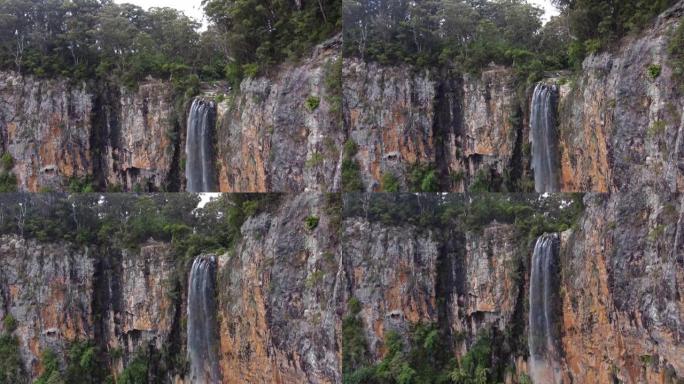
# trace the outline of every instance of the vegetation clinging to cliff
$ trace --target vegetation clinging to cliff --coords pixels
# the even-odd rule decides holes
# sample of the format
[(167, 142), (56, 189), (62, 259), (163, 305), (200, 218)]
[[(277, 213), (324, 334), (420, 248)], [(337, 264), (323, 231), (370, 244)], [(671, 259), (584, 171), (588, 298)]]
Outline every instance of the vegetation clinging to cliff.
[(13, 334), (16, 328), (16, 320), (10, 315), (6, 315), (3, 319), (3, 327), (4, 331), (0, 335), (0, 384), (7, 384), (22, 383), (26, 382), (19, 347), (19, 339)]
[(673, 76), (678, 84), (680, 93), (684, 93), (684, 21), (681, 21), (676, 29), (673, 33), (668, 48), (670, 55), (670, 59), (673, 70)]
[(355, 194), (345, 196), (343, 217), (363, 217), (371, 221), (380, 221), (389, 225), (415, 225), (421, 228), (458, 228), (465, 231), (479, 231), (492, 222), (514, 224), (522, 236), (532, 239), (545, 232), (559, 232), (573, 227), (584, 211), (583, 194), (553, 194), (546, 196), (535, 194), (510, 194), (482, 193), (470, 195), (454, 194), (444, 196), (440, 194)]
[(136, 248), (150, 239), (171, 242), (179, 259), (188, 259), (202, 252), (226, 250), (231, 248), (240, 235), (240, 228), (245, 219), (272, 207), (280, 199), (278, 194), (228, 194), (206, 204), (202, 209), (195, 209), (199, 202), (199, 195), (181, 193), (147, 195), (109, 194), (104, 197), (98, 194), (78, 194), (69, 196), (61, 194), (8, 194), (0, 197), (0, 234), (15, 233), (27, 238), (34, 238), (40, 241), (64, 241), (77, 245), (106, 245), (127, 248)]
[(12, 170), (14, 164), (14, 160), (9, 152), (4, 152), (0, 158), (0, 193), (13, 192), (17, 190), (17, 179)]
[[(510, 352), (504, 335), (494, 329), (484, 329), (469, 346), (468, 351), (456, 360), (454, 346), (447, 342), (448, 339), (436, 324), (426, 323), (413, 324), (405, 339), (396, 331), (390, 330), (385, 333), (384, 346), (386, 352), (380, 361), (373, 362), (369, 355), (368, 346), (365, 336), (363, 320), (359, 315), (362, 306), (355, 297), (347, 303), (348, 313), (343, 321), (342, 330), (342, 356), (343, 380), (344, 384), (393, 383), (409, 384), (413, 383), (438, 384), (442, 383), (469, 384), (502, 383), (506, 370), (505, 357)], [(454, 340), (460, 342), (465, 340)]]

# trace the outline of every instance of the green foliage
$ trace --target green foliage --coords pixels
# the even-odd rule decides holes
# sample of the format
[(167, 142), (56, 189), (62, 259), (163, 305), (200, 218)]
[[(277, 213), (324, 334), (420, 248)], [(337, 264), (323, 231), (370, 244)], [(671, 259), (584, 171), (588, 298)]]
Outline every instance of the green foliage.
[(400, 184), (397, 178), (392, 172), (387, 172), (382, 175), (381, 186), (383, 192), (399, 192)]
[(313, 288), (324, 278), (325, 274), (322, 270), (317, 270), (309, 275), (305, 281), (305, 286), (308, 290)]
[(351, 140), (346, 141), (344, 145), (344, 156), (350, 158), (354, 157), (357, 154), (358, 150), (358, 146), (355, 141)]
[(523, 373), (519, 375), (518, 379), (518, 383), (521, 384), (533, 384), (532, 380), (529, 375)]
[(476, 174), (472, 182), (469, 190), (473, 193), (494, 192), (498, 192), (501, 190), (502, 182), (494, 173), (486, 169), (480, 169)]
[(316, 152), (311, 155), (311, 157), (306, 161), (305, 166), (308, 168), (314, 168), (323, 164), (325, 160), (323, 156), (320, 152)]
[(360, 192), (364, 189), (360, 171), (360, 167), (358, 163), (354, 158), (358, 150), (358, 145), (353, 140), (349, 139), (344, 145), (343, 154), (343, 159), (341, 169), (341, 174), (342, 192)]
[(8, 152), (4, 152), (0, 158), (0, 168), (5, 171), (9, 171), (13, 168), (14, 164), (14, 160), (10, 153)]
[(356, 383), (361, 383), (365, 374), (356, 372), (366, 367), (370, 360), (364, 331), (363, 322), (359, 315), (361, 311), (361, 305), (357, 298), (351, 298), (347, 304), (347, 313), (342, 322), (342, 365), (344, 381), (345, 384)]
[(0, 68), (13, 70), (42, 77), (64, 76), (80, 80), (98, 78), (122, 83), (133, 88), (148, 76), (166, 79), (176, 79), (195, 73), (206, 79), (221, 77), (220, 68), (225, 64), (216, 30), (211, 28), (201, 34), (197, 31), (200, 25), (176, 9), (163, 7), (146, 10), (130, 4), (118, 4), (106, 1), (93, 1), (37, 2), (30, 0), (17, 0), (0, 3), (0, 14), (5, 16), (0, 21), (0, 35), (14, 37), (0, 42)]
[(437, 171), (433, 165), (426, 165), (415, 163), (409, 168), (408, 177), (408, 183), (410, 191), (415, 192), (436, 192), (440, 190), (440, 185)]
[(17, 325), (16, 320), (11, 314), (8, 314), (4, 317), (3, 322), (3, 326), (6, 333), (13, 333), (16, 329)]
[(41, 375), (34, 381), (34, 384), (51, 384), (66, 383), (62, 374), (59, 367), (59, 361), (57, 355), (50, 349), (46, 349), (42, 354), (41, 359), (41, 363), (43, 367), (43, 371)]
[(665, 121), (661, 120), (657, 120), (649, 127), (647, 131), (647, 135), (649, 138), (653, 138), (661, 135), (665, 133), (667, 125)]
[(326, 62), (324, 69), (325, 76), (324, 81), (326, 88), (326, 99), (330, 107), (331, 113), (336, 116), (336, 120), (341, 120), (342, 104), (342, 69), (343, 61), (340, 57), (336, 59)]
[(223, 195), (207, 204), (201, 209), (195, 210), (200, 198), (193, 194), (148, 194), (140, 196), (129, 194), (107, 194), (102, 200), (100, 194), (54, 195), (37, 195), (3, 195), (0, 209), (0, 233), (18, 233), (26, 237), (48, 242), (66, 241), (75, 245), (108, 246), (135, 249), (150, 239), (171, 242), (174, 253), (181, 261), (205, 252), (231, 249), (241, 236), (240, 227), (247, 218), (269, 209), (278, 204), (280, 194), (245, 194)]
[(652, 64), (648, 66), (647, 71), (648, 74), (651, 79), (655, 79), (659, 77), (661, 73), (662, 68), (661, 65), (653, 64)]
[(256, 78), (260, 71), (259, 65), (256, 63), (248, 63), (243, 65), (242, 66), (242, 73), (245, 77), (250, 78)]
[(305, 104), (306, 108), (311, 112), (315, 111), (319, 106), (320, 104), (320, 98), (316, 96), (310, 96), (306, 99)]
[(312, 231), (318, 226), (320, 218), (316, 216), (309, 216), (305, 218), (305, 228), (310, 231)]
[(13, 192), (17, 191), (17, 180), (16, 176), (12, 173), (5, 172), (0, 170), (0, 193)]
[(488, 331), (480, 335), (475, 343), (470, 347), (468, 351), (461, 359), (457, 367), (450, 372), (450, 377), (454, 383), (461, 384), (485, 384), (490, 382), (490, 368), (492, 364), (491, 359), (492, 350), (491, 345), (491, 341)]
[(74, 176), (68, 179), (68, 191), (72, 193), (91, 193), (95, 191), (95, 188), (92, 179), (91, 175), (87, 175), (82, 177)]
[(12, 173), (12, 169), (14, 165), (14, 160), (9, 152), (4, 152), (0, 158), (0, 193), (13, 192), (17, 191), (17, 180), (16, 176)]
[(560, 6), (565, 16), (569, 22), (571, 35), (577, 39), (576, 44), (571, 44), (569, 54), (571, 60), (577, 67), (586, 54), (594, 53), (599, 51), (609, 44), (631, 32), (638, 32), (649, 24), (660, 13), (676, 2), (676, 0), (626, 0), (616, 1), (594, 0), (553, 0), (556, 5)]
[(240, 84), (243, 78), (242, 67), (238, 63), (234, 62), (229, 62), (225, 67), (225, 77), (229, 82), (235, 89), (239, 89)]
[(466, 231), (479, 231), (493, 222), (513, 224), (520, 237), (531, 242), (544, 232), (561, 232), (574, 227), (584, 211), (583, 194), (556, 194), (541, 198), (535, 194), (503, 194), (480, 193), (471, 195), (452, 194), (445, 197), (436, 194), (426, 195), (404, 194), (375, 194), (369, 197), (359, 196), (347, 196), (343, 213), (345, 217), (363, 217), (371, 221), (378, 221), (391, 225), (415, 225), (421, 228), (450, 228)]
[[(335, 34), (340, 28), (341, 0), (325, 0), (305, 2), (295, 2), (280, 0), (271, 1), (261, 0), (208, 0), (203, 3), (206, 15), (220, 33), (220, 42), (230, 48), (231, 64), (240, 67), (244, 76), (253, 77), (266, 68), (288, 59), (296, 59), (314, 45)], [(237, 72), (233, 66), (225, 70), (230, 73), (229, 79), (236, 80)]]
[(673, 77), (678, 84), (680, 93), (684, 91), (684, 22), (680, 22), (673, 34), (668, 45), (668, 50), (670, 54), (670, 63), (673, 73)]
[(16, 321), (13, 316), (8, 314), (3, 320), (4, 331), (0, 336), (0, 384), (20, 384), (28, 382), (24, 373), (19, 346), (19, 339), (12, 334), (16, 328)]
[(106, 1), (55, 1), (13, 0), (0, 3), (0, 35), (9, 37), (0, 42), (0, 69), (16, 71), (41, 77), (67, 77), (79, 80), (102, 79), (134, 88), (149, 76), (177, 81), (194, 75), (203, 80), (226, 78), (236, 87), (244, 76), (255, 77), (270, 66), (299, 56), (340, 29), (341, 0), (325, 0), (296, 4), (288, 1), (242, 0), (209, 0), (202, 3), (211, 22), (208, 28), (200, 33), (200, 24), (174, 8), (156, 7), (145, 10), (137, 6)]
[[(355, 348), (343, 355), (343, 374), (345, 383), (447, 383), (453, 362), (451, 358), (452, 352), (443, 342), (443, 336), (434, 324), (416, 324), (410, 332), (409, 345), (405, 345), (401, 335), (394, 331), (387, 331), (384, 342), (387, 352), (381, 361), (371, 365), (368, 361), (365, 340), (363, 336), (363, 325), (358, 317), (350, 314), (343, 323), (343, 341), (350, 341)], [(345, 365), (345, 361), (355, 362), (355, 365)]]
[(468, 72), (479, 72), (491, 63), (521, 67), (534, 59), (545, 68), (561, 68), (567, 66), (566, 47), (570, 40), (566, 25), (558, 18), (542, 26), (541, 17), (543, 13), (541, 9), (521, 0), (503, 1), (475, 1), (471, 0), (439, 1), (429, 0), (416, 3), (401, 1), (382, 3), (353, 0), (343, 3), (344, 35), (344, 54), (388, 64), (403, 62), (419, 67), (447, 65)]
[(149, 356), (140, 350), (136, 355), (121, 373), (117, 380), (117, 384), (133, 384), (148, 383), (148, 374)]
[(103, 382), (106, 374), (105, 365), (99, 358), (100, 355), (99, 350), (92, 342), (85, 342), (77, 341), (72, 343), (67, 353), (66, 363), (66, 368), (64, 374), (64, 382), (71, 384), (83, 384)]

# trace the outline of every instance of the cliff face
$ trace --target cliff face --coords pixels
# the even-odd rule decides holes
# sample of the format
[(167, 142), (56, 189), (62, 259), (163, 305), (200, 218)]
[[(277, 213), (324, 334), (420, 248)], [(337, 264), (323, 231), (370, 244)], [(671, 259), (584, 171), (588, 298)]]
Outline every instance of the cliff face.
[[(680, 3), (658, 18), (655, 25), (637, 37), (625, 38), (614, 52), (607, 52), (588, 57), (583, 64), (583, 70), (577, 81), (566, 87), (561, 98), (559, 116), (561, 139), (563, 190), (599, 191), (634, 190), (646, 185), (671, 191), (684, 191), (684, 142), (682, 138), (684, 127), (683, 115), (684, 97), (677, 89), (669, 59), (668, 47), (672, 32), (684, 15), (684, 3)], [(649, 66), (658, 66), (662, 69), (656, 79), (649, 75)]]
[[(179, 136), (180, 123), (174, 120), (174, 116), (182, 116), (181, 111), (175, 111), (173, 90), (169, 83), (158, 81), (149, 81), (140, 85), (136, 92), (120, 90), (118, 103), (115, 105), (116, 111), (112, 111), (110, 106), (106, 107), (105, 116), (109, 119), (104, 126), (110, 142), (104, 148), (104, 170), (107, 185), (119, 185), (126, 190), (154, 190), (178, 188), (178, 179), (176, 181), (174, 157), (180, 155), (173, 139)], [(112, 117), (111, 112), (119, 112)]]
[(3, 261), (0, 266), (1, 317), (10, 314), (16, 319), (18, 326), (16, 333), (19, 337), (22, 357), (27, 371), (35, 378), (42, 370), (40, 360), (43, 352), (49, 349), (64, 359), (71, 343), (80, 340), (94, 340), (107, 351), (120, 350), (120, 356), (109, 361), (113, 369), (120, 371), (138, 349), (151, 345), (159, 350), (168, 342), (177, 310), (169, 296), (172, 287), (167, 284), (173, 271), (168, 245), (153, 243), (144, 246), (137, 252), (124, 251), (109, 253), (92, 249), (76, 249), (66, 243), (47, 244), (14, 236), (3, 235), (0, 240), (0, 252)]
[[(406, 66), (385, 66), (345, 57), (339, 80), (340, 36), (319, 45), (310, 56), (295, 64), (282, 64), (267, 76), (244, 80), (238, 91), (223, 86), (199, 96), (216, 99), (218, 116), (214, 137), (214, 162), (221, 192), (340, 191), (344, 142), (351, 139), (360, 147), (354, 158), (360, 169), (360, 177), (366, 191), (382, 190), (382, 179), (396, 178), (401, 190), (421, 189), (421, 173), (433, 172), (438, 183), (435, 190), (462, 191), (484, 185), (496, 190), (530, 190), (529, 122), (531, 87), (522, 92), (511, 68), (487, 68), (479, 75), (463, 75), (444, 70), (420, 70)], [(0, 137), (2, 149), (12, 155), (20, 190), (66, 189), (71, 179), (90, 177), (100, 189), (149, 190), (181, 190), (183, 186), (184, 136), (188, 104), (178, 103), (170, 83), (148, 80), (135, 91), (91, 84), (72, 84), (64, 80), (48, 80), (0, 73)], [(653, 27), (621, 41), (615, 49), (587, 57), (576, 79), (559, 73), (544, 81), (561, 84), (558, 111), (561, 191), (623, 191), (648, 185), (675, 192), (684, 189), (684, 118), (681, 112), (684, 102), (673, 75), (668, 50), (672, 30), (681, 22), (684, 4), (680, 3), (659, 17)], [(653, 79), (648, 68), (660, 67), (660, 74)]]
[[(681, 234), (684, 229), (684, 201), (680, 195), (660, 194), (651, 191), (612, 195), (586, 195), (587, 207), (576, 228), (562, 233), (560, 248), (560, 275), (552, 284), (557, 284), (562, 300), (559, 319), (562, 375), (567, 382), (612, 383), (618, 381), (628, 383), (673, 383), (683, 376), (682, 358), (683, 314), (684, 241)], [(347, 217), (343, 226), (343, 257), (347, 282), (347, 299), (356, 298), (360, 304), (360, 315), (372, 360), (378, 362), (387, 352), (384, 339), (388, 331), (399, 332), (406, 345), (411, 345), (411, 331), (416, 324), (436, 323), (457, 356), (464, 356), (484, 329), (494, 329), (501, 335), (507, 335), (500, 344), (509, 346), (498, 358), (501, 364), (516, 367), (506, 375), (507, 382), (518, 382), (519, 375), (529, 372), (526, 336), (529, 332), (527, 295), (529, 290), (531, 245), (515, 231), (513, 225), (491, 223), (480, 231), (447, 229), (427, 229), (405, 224), (388, 224), (359, 217)]]
[(17, 321), (18, 327), (16, 333), (19, 337), (21, 354), (27, 372), (35, 376), (39, 373), (41, 352), (47, 348), (51, 348), (63, 356), (67, 343), (78, 338), (87, 338), (93, 334), (91, 293), (93, 289), (93, 279), (94, 267), (86, 250), (67, 252), (68, 244), (58, 244), (50, 245), (27, 241), (15, 236), (2, 236), (0, 243), (2, 262), (0, 266), (0, 286), (2, 305), (0, 309), (2, 317), (11, 314)]
[(407, 189), (408, 176), (414, 165), (430, 166), (438, 171), (442, 179), (440, 190), (451, 191), (464, 191), (480, 171), (488, 175), (493, 172), (501, 176), (511, 165), (518, 134), (512, 118), (515, 91), (511, 72), (505, 69), (495, 69), (484, 71), (481, 76), (459, 76), (449, 73), (438, 74), (427, 71), (417, 71), (408, 66), (390, 67), (364, 62), (357, 59), (345, 59), (344, 72), (344, 118), (349, 137), (359, 145), (357, 159), (361, 165), (363, 182), (367, 192), (380, 190), (383, 175), (390, 174), (399, 179), (403, 189)]
[(19, 76), (13, 73), (1, 73), (0, 78), (0, 133), (3, 151), (8, 152), (14, 160), (13, 172), (18, 176), (18, 190), (35, 192), (46, 189), (58, 191), (67, 189), (71, 179), (89, 180), (102, 187), (119, 187), (128, 191), (138, 187), (147, 190), (160, 189), (167, 184), (174, 152), (170, 137), (177, 130), (171, 119), (171, 85), (153, 81), (141, 84), (137, 91), (109, 88), (103, 89), (85, 84), (72, 84), (65, 80), (47, 80)]
[(84, 176), (92, 171), (92, 155), (90, 146), (92, 98), (84, 84), (73, 86), (62, 80), (41, 80), (29, 77), (22, 77), (12, 73), (1, 73), (0, 78), (0, 132), (2, 150), (10, 153), (14, 159), (14, 171), (18, 179), (18, 186), (20, 190), (36, 191), (43, 187), (60, 189), (65, 180), (71, 177)]
[[(463, 357), (485, 331), (491, 331), (497, 366), (510, 367), (505, 380), (514, 384), (527, 369), (528, 301), (532, 241), (520, 233), (517, 225), (491, 222), (478, 228), (463, 224), (438, 227), (387, 221), (376, 207), (369, 211), (381, 220), (358, 214), (342, 215), (338, 196), (302, 194), (285, 198), (278, 206), (248, 218), (241, 227), (241, 236), (232, 249), (216, 257), (218, 360), (223, 382), (334, 383), (342, 381), (340, 355), (345, 342), (340, 331), (346, 301), (357, 299), (370, 358), (378, 362), (387, 352), (385, 338), (390, 331), (398, 333), (409, 347), (415, 324), (434, 324), (456, 357)], [(559, 288), (559, 362), (566, 379), (575, 382), (667, 383), (683, 376), (684, 303), (684, 200), (682, 196), (648, 190), (630, 193), (585, 196), (586, 208), (573, 228), (562, 233), (559, 250), (560, 272), (554, 282)], [(41, 354), (51, 348), (64, 360), (71, 342), (89, 339), (107, 353), (104, 361), (111, 372), (119, 375), (141, 350), (149, 352), (151, 374), (165, 382), (189, 382), (184, 370), (186, 355), (187, 284), (190, 262), (177, 257), (172, 245), (149, 240), (136, 250), (76, 246), (62, 242), (45, 243), (4, 234), (0, 239), (0, 318), (10, 314), (16, 319), (21, 354), (26, 370), (35, 378), (41, 371)], [(430, 197), (415, 205), (429, 215)]]
[[(183, 189), (184, 143), (188, 103), (181, 103), (170, 82), (146, 80), (134, 90), (98, 83), (73, 83), (66, 80), (47, 80), (6, 72), (0, 74), (0, 152), (8, 152), (14, 160), (13, 172), (17, 176), (19, 191), (66, 190), (74, 179), (92, 181), (97, 189), (106, 190), (178, 191)], [(214, 133), (214, 164), (217, 169), (220, 190), (225, 192), (312, 191), (329, 191), (339, 188), (341, 150), (345, 137), (340, 117), (339, 68), (335, 63), (339, 56), (341, 39), (334, 38), (316, 47), (310, 56), (296, 64), (284, 64), (265, 77), (243, 80), (239, 90), (231, 90), (225, 85), (203, 84), (200, 96), (217, 100), (218, 119)]]
[(684, 200), (678, 195), (635, 192), (616, 195), (610, 198), (597, 197), (590, 203), (577, 231), (565, 238), (562, 254), (563, 330), (563, 345), (568, 372), (579, 382), (611, 383), (616, 378), (623, 382), (665, 383), (674, 377), (684, 377), (683, 347), (684, 323), (683, 279), (684, 275), (684, 243), (682, 239), (684, 228)]
[[(365, 190), (379, 190), (382, 176), (389, 173), (397, 177), (405, 189), (412, 163), (431, 164), (440, 176), (440, 191), (462, 191), (486, 176), (496, 183), (503, 181), (509, 190), (525, 186), (530, 175), (529, 130), (532, 88), (526, 89), (527, 98), (519, 97), (513, 71), (506, 69), (485, 69), (479, 76), (420, 70), (406, 66), (387, 66), (365, 63), (357, 59), (344, 59), (344, 118), (349, 137), (360, 145), (356, 159), (360, 163)], [(668, 50), (672, 33), (684, 14), (684, 3), (680, 3), (659, 17), (656, 23), (636, 37), (625, 38), (616, 49), (587, 57), (578, 77), (569, 80), (558, 73), (544, 81), (561, 85), (558, 112), (561, 191), (624, 191), (647, 185), (678, 192), (684, 189), (683, 118), (684, 99), (673, 76)], [(654, 79), (648, 74), (649, 66), (661, 67), (660, 75)]]
[[(303, 194), (293, 198), (274, 215), (260, 215), (248, 220), (243, 226), (244, 241), (232, 252), (219, 257), (219, 295), (221, 364), (224, 383), (260, 382), (287, 383), (309, 382), (316, 383), (333, 383), (341, 381), (336, 331), (339, 326), (337, 313), (338, 291), (342, 289), (338, 271), (340, 257), (337, 246), (339, 225), (327, 212), (327, 204), (323, 195)], [(306, 217), (318, 217), (320, 221), (314, 229), (307, 229), (304, 224)]]
[[(456, 230), (421, 230), (409, 225), (388, 226), (381, 223), (371, 223), (361, 218), (346, 218), (344, 225), (344, 260), (347, 279), (347, 298), (355, 298), (361, 304), (360, 316), (365, 327), (364, 334), (373, 361), (379, 361), (387, 351), (384, 340), (389, 331), (398, 332), (407, 347), (412, 345), (411, 332), (416, 324), (436, 324), (441, 331), (447, 346), (460, 356), (466, 353), (482, 332), (489, 329), (516, 334), (525, 331), (525, 321), (520, 321), (524, 282), (518, 274), (519, 255), (525, 253), (526, 245), (517, 238), (511, 224), (491, 224), (479, 232), (463, 232)], [(523, 357), (514, 352), (504, 364), (515, 365), (515, 361)], [(525, 372), (525, 365), (521, 363), (519, 372)]]
[[(98, 346), (109, 372), (117, 377), (142, 351), (147, 357), (149, 376), (158, 382), (190, 383), (185, 369), (186, 353), (187, 284), (190, 265), (176, 258), (171, 244), (149, 240), (136, 250), (115, 248), (80, 247), (64, 242), (47, 243), (24, 239), (16, 235), (1, 235), (0, 240), (0, 318), (10, 315), (16, 320), (21, 356), (26, 370), (34, 380), (42, 372), (41, 357), (46, 350), (53, 350), (63, 364), (72, 344), (77, 341), (89, 341)], [(218, 257), (217, 288), (219, 343), (218, 358), (224, 383), (262, 382), (291, 383), (295, 382), (332, 383), (341, 381), (337, 334), (339, 323), (337, 314), (340, 286), (339, 221), (334, 197), (314, 194), (303, 194), (288, 201), (273, 211), (260, 214), (247, 220), (242, 227), (242, 236), (233, 250)], [(314, 227), (304, 225), (307, 217), (317, 217), (319, 221)]]
[(272, 76), (243, 80), (239, 91), (229, 94), (227, 100), (218, 105), (217, 141), (216, 145), (220, 190), (226, 192), (269, 192), (330, 191), (339, 188), (339, 166), (342, 146), (345, 138), (338, 112), (339, 94), (329, 82), (340, 81), (335, 62), (340, 59), (341, 38), (337, 37), (319, 45), (310, 57), (296, 65), (283, 65)]
[(344, 224), (344, 261), (349, 290), (347, 296), (356, 298), (361, 304), (361, 317), (366, 328), (365, 332), (370, 352), (375, 359), (381, 358), (385, 352), (383, 339), (388, 331), (397, 331), (408, 341), (412, 325), (420, 323), (439, 323), (447, 335), (465, 337), (466, 343), (454, 342), (463, 352), (481, 329), (494, 326), (502, 330), (509, 326), (515, 307), (519, 288), (513, 274), (517, 267), (513, 261), (520, 245), (516, 244), (511, 226), (495, 224), (486, 228), (481, 234), (450, 232), (439, 234), (434, 231), (423, 231), (411, 226), (389, 226), (357, 218), (347, 218)]

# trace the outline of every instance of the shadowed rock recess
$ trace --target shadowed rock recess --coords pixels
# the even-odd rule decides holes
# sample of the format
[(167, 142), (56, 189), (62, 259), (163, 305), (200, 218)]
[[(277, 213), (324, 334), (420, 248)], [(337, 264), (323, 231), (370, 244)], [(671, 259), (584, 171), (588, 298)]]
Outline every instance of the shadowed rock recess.
[(210, 382), (338, 383), (343, 382), (436, 382), (440, 377), (459, 384), (477, 376), (485, 382), (529, 383), (531, 379), (567, 383), (678, 383), (684, 375), (683, 353), (684, 197), (659, 190), (608, 195), (420, 194), (339, 194), (260, 195), (226, 194), (196, 210), (200, 197), (190, 194), (120, 195), (7, 194), (0, 196), (0, 352), (3, 358), (0, 373), (10, 382), (22, 383), (52, 378), (74, 383), (116, 381), (171, 383)]

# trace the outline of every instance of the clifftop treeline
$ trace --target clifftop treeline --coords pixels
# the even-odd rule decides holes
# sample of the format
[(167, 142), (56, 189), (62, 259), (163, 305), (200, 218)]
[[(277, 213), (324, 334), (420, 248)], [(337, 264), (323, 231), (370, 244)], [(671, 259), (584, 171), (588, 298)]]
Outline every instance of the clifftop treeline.
[(145, 10), (132, 4), (116, 4), (110, 0), (5, 0), (0, 3), (0, 35), (4, 37), (0, 43), (0, 68), (43, 77), (63, 76), (78, 79), (104, 78), (133, 86), (147, 76), (188, 82), (229, 78), (236, 83), (244, 76), (254, 76), (271, 65), (297, 57), (309, 48), (337, 32), (341, 6), (340, 0), (297, 1), (231, 0), (209, 0), (204, 2), (205, 11), (210, 21), (208, 28), (200, 33), (199, 23), (173, 8), (152, 8)]
[(616, 1), (606, 0), (557, 0), (553, 2), (562, 12), (544, 24), (542, 20), (543, 10), (524, 0), (428, 0), (419, 2), (405, 1), (371, 0), (365, 1), (351, 0), (345, 2), (343, 11), (345, 46), (345, 54), (385, 64), (407, 63), (419, 67), (447, 66), (465, 72), (478, 72), (492, 64), (512, 66), (534, 81), (541, 77), (543, 70), (578, 68), (585, 56), (608, 47), (610, 43), (621, 37), (644, 28), (660, 13), (677, 1), (673, 0), (643, 1), (639, 0)]

